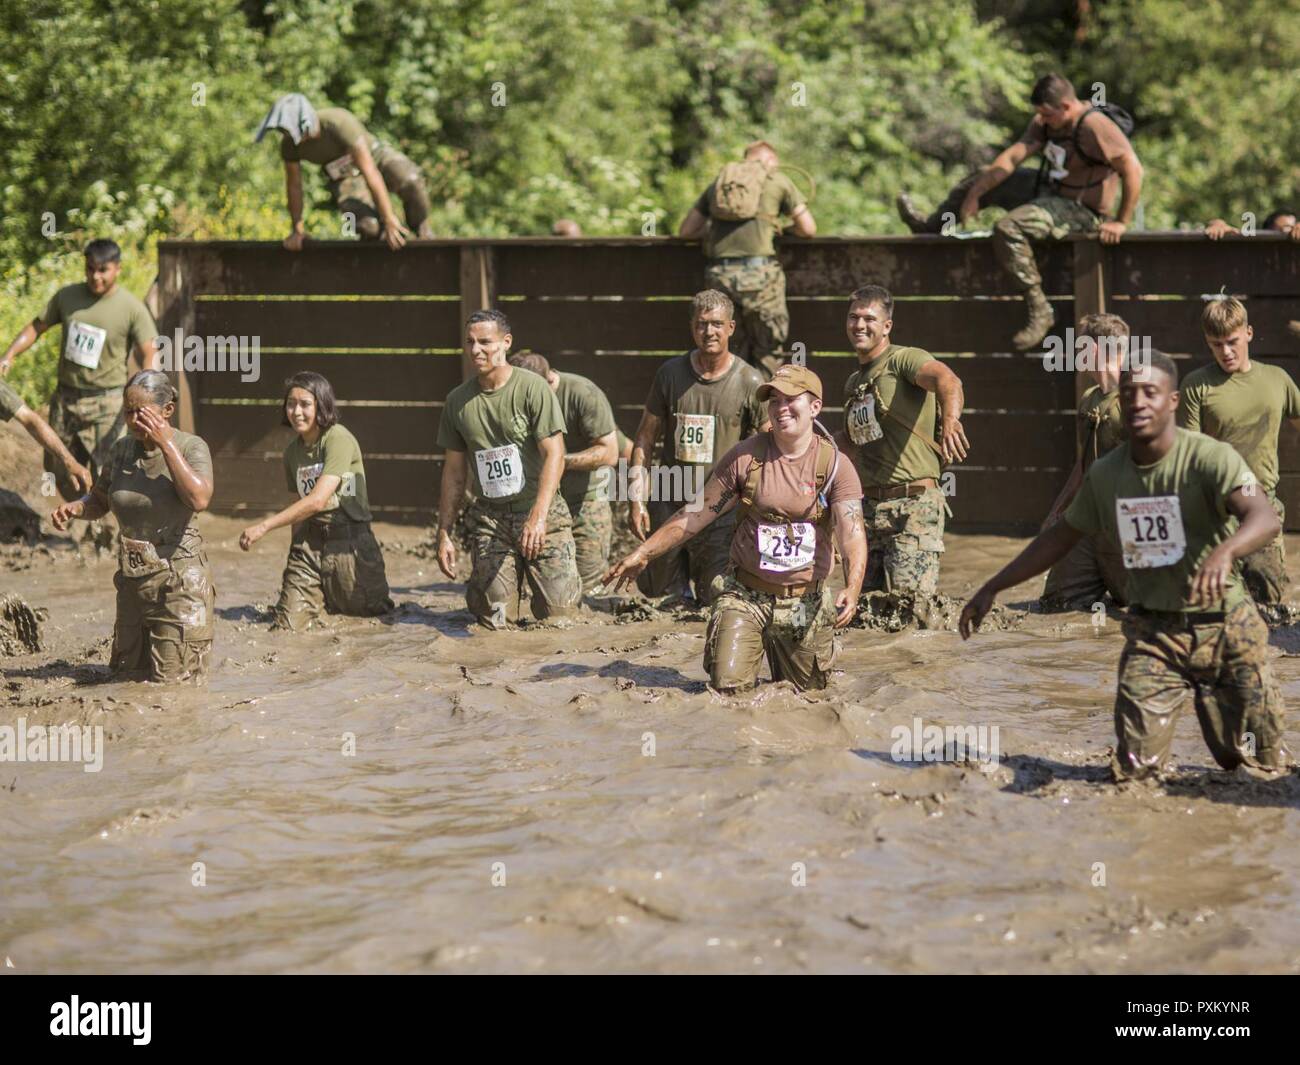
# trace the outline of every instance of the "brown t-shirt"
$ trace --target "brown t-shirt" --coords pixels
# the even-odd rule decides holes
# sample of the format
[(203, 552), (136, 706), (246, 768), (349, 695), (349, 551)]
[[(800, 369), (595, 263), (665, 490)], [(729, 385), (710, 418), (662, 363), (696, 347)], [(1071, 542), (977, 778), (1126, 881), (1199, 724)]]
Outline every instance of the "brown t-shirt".
[[(754, 504), (742, 520), (738, 519), (729, 555), (732, 564), (770, 583), (786, 586), (826, 579), (833, 565), (833, 547), (830, 523), (817, 527), (811, 524), (816, 498), (816, 464), (818, 448), (816, 441), (798, 458), (782, 457), (768, 432), (750, 438), (733, 447), (719, 462), (714, 474), (724, 489), (740, 497), (751, 466), (757, 455), (762, 462)], [(840, 452), (838, 464), (832, 463), (833, 474), (823, 488), (829, 505), (861, 499), (864, 490), (849, 457)], [(770, 519), (778, 514), (789, 520), (784, 524), (775, 523)]]
[[(1102, 215), (1112, 215), (1120, 185), (1120, 175), (1108, 164), (1098, 165), (1086, 158), (1075, 149), (1074, 129), (1057, 134), (1048, 132), (1039, 115), (1034, 116), (1020, 139), (1033, 152), (1042, 151), (1048, 157), (1054, 188), (1059, 196), (1081, 202)], [(1082, 125), (1078, 137), (1079, 148), (1094, 160), (1109, 160), (1132, 149), (1129, 139), (1105, 113), (1093, 112), (1080, 119)]]

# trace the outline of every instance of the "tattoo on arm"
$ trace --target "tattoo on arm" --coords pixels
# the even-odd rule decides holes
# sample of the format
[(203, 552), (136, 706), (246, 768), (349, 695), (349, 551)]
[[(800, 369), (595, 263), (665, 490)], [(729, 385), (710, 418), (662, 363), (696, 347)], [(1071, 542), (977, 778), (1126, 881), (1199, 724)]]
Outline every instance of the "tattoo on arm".
[(720, 515), (731, 499), (736, 494), (734, 489), (727, 487), (722, 489), (722, 493), (715, 504), (708, 508), (716, 515)]

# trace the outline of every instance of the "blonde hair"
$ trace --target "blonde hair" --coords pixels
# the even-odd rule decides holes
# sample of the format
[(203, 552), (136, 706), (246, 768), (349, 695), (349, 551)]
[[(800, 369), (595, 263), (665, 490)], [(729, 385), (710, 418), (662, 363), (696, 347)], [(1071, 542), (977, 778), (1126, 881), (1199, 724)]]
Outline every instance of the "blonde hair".
[(714, 289), (708, 289), (697, 293), (692, 301), (691, 319), (693, 323), (701, 314), (718, 308), (722, 309), (728, 320), (734, 320), (734, 303), (723, 293)]
[(1213, 299), (1207, 302), (1201, 317), (1202, 328), (1206, 336), (1217, 338), (1223, 338), (1248, 325), (1248, 315), (1245, 305), (1237, 298), (1227, 297)]
[(1094, 339), (1106, 337), (1128, 338), (1131, 333), (1130, 327), (1122, 318), (1117, 315), (1106, 313), (1096, 313), (1083, 316), (1078, 321), (1076, 327), (1076, 334)]

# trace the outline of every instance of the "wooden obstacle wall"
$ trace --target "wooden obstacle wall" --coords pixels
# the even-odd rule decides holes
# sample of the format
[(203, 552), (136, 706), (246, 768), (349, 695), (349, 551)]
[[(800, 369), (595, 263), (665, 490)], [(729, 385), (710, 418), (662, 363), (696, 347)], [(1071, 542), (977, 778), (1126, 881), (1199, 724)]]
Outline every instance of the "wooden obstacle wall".
[[(690, 348), (689, 299), (704, 283), (699, 245), (672, 238), (546, 238), (416, 241), (400, 252), (353, 242), (317, 242), (295, 255), (274, 243), (164, 242), (159, 245), (161, 332), (260, 338), (261, 376), (252, 383), (227, 370), (182, 375), (181, 424), (205, 437), (214, 453), (217, 512), (261, 514), (289, 502), (279, 458), (290, 435), (278, 411), (286, 375), (308, 368), (328, 376), (341, 400), (340, 414), (365, 451), (370, 500), (379, 520), (427, 523), (436, 511), (441, 455), (434, 444), (444, 396), (468, 373), (463, 350), (463, 320), (473, 310), (495, 305), (512, 319), (515, 347), (540, 351), (559, 369), (589, 376), (607, 392), (621, 428), (631, 436), (654, 372), (662, 359)], [(1036, 529), (1075, 460), (1074, 402), (1083, 382), (1075, 374), (1045, 371), (1041, 357), (1007, 354), (1008, 340), (1025, 313), (985, 239), (914, 237), (788, 239), (782, 246), (791, 315), (790, 345), (801, 344), (827, 387), (827, 424), (839, 427), (843, 384), (855, 365), (845, 334), (846, 294), (860, 283), (882, 283), (895, 294), (894, 341), (925, 348), (946, 361), (964, 381), (970, 457), (952, 471), (953, 530), (1026, 533)], [(1300, 318), (1300, 247), (1273, 233), (1212, 243), (1200, 235), (1142, 233), (1109, 248), (1085, 238), (1039, 248), (1046, 290), (1058, 310), (1058, 335), (1082, 313), (1104, 309), (1120, 314), (1156, 347), (1182, 358), (1185, 371), (1210, 361), (1198, 328), (1203, 294), (1224, 291), (1246, 297), (1255, 334), (1251, 355), (1300, 375), (1298, 343), (1287, 335), (1286, 321)], [(1288, 426), (1283, 431), (1281, 495), (1288, 507), (1288, 527), (1300, 528), (1300, 435)]]

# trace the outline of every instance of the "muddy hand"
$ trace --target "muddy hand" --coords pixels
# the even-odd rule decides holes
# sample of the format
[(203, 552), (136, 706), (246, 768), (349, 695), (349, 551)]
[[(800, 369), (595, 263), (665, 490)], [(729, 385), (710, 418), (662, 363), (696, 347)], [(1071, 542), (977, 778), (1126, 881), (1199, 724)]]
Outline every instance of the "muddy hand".
[(640, 547), (608, 570), (602, 579), (602, 583), (606, 588), (613, 584), (613, 591), (617, 593), (634, 585), (636, 579), (645, 568), (649, 561), (644, 558)]
[(841, 628), (849, 624), (857, 611), (858, 595), (852, 594), (847, 588), (841, 590), (836, 600), (836, 607), (837, 613), (835, 627)]
[(50, 520), (56, 530), (65, 531), (73, 519), (80, 517), (84, 510), (84, 506), (81, 500), (75, 500), (71, 502), (62, 504), (52, 512)]
[(993, 605), (994, 598), (993, 594), (982, 587), (967, 603), (962, 611), (959, 622), (959, 630), (963, 640), (969, 639), (978, 628)]
[(450, 537), (445, 533), (441, 533), (437, 555), (438, 565), (443, 574), (449, 579), (454, 581), (456, 578), (455, 574), (456, 552), (455, 547)]
[(1193, 578), (1190, 598), (1192, 603), (1212, 606), (1223, 598), (1229, 576), (1232, 572), (1234, 559), (1230, 551), (1220, 544), (1204, 561)]

